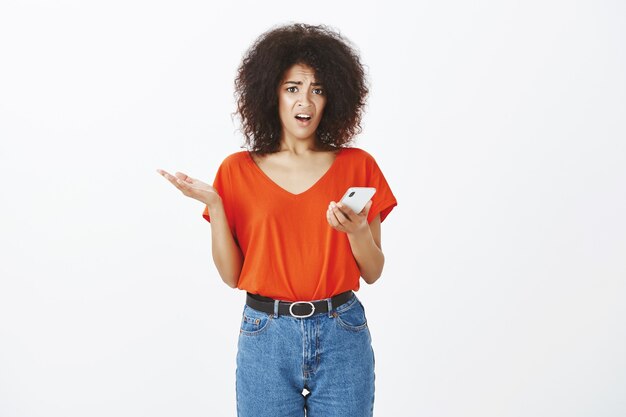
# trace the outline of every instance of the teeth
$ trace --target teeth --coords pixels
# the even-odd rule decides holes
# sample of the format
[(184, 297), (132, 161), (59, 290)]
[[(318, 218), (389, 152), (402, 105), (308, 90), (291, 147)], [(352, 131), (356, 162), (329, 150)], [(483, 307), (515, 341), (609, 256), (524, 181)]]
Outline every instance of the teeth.
[(306, 114), (297, 114), (296, 117), (300, 118), (304, 118), (309, 119), (311, 118), (311, 116)]

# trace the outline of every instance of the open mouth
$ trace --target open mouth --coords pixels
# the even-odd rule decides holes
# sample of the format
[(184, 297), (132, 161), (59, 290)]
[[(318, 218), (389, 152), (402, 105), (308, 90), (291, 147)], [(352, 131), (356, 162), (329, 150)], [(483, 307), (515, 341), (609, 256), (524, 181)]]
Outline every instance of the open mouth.
[(312, 116), (308, 114), (306, 114), (300, 113), (295, 116), (298, 126), (303, 127), (307, 127), (311, 124)]

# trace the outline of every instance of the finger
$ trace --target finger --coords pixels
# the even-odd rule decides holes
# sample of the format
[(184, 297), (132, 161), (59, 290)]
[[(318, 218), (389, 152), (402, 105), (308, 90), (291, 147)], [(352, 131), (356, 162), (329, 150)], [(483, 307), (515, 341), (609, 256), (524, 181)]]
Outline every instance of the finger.
[(338, 206), (333, 203), (331, 203), (331, 209), (334, 214), (342, 225), (347, 222), (350, 222), (351, 220), (345, 213), (340, 210)]
[(359, 214), (367, 217), (368, 214), (370, 210), (373, 203), (372, 200), (369, 200), (367, 204), (366, 204), (364, 208)]
[(177, 177), (176, 180), (176, 182), (180, 189), (189, 189), (190, 187), (190, 186), (184, 179)]
[(330, 207), (329, 208), (327, 212), (327, 217), (329, 222), (333, 228), (340, 228), (341, 226), (337, 218)]
[(184, 181), (189, 184), (195, 184), (197, 180), (192, 177), (188, 176), (184, 174), (181, 175), (185, 175), (185, 178), (183, 178)]
[(166, 171), (161, 169), (157, 169), (157, 172), (161, 175), (167, 179), (169, 179), (168, 177), (172, 176)]
[(170, 174), (165, 171), (161, 170), (162, 171), (162, 175), (168, 180), (177, 188), (182, 191), (185, 183), (179, 178)]
[(164, 177), (169, 180), (172, 178), (172, 175), (167, 172), (167, 171), (158, 169), (157, 172), (158, 172)]
[(347, 222), (336, 206), (335, 207), (331, 207), (331, 220), (337, 224), (339, 226), (343, 226), (343, 222)]
[(353, 210), (349, 207), (340, 202), (336, 204), (339, 210), (345, 217), (348, 221), (352, 221), (352, 216), (356, 215)]
[(332, 200), (328, 207), (328, 210), (329, 216), (334, 225), (340, 225), (339, 221), (334, 211), (335, 207), (335, 202), (333, 201)]
[(162, 175), (169, 181), (176, 186), (178, 182), (176, 177), (164, 171)]
[(188, 183), (193, 181), (191, 181), (191, 177), (190, 177), (185, 174), (181, 172), (176, 172), (175, 174), (177, 178), (178, 178), (183, 181)]

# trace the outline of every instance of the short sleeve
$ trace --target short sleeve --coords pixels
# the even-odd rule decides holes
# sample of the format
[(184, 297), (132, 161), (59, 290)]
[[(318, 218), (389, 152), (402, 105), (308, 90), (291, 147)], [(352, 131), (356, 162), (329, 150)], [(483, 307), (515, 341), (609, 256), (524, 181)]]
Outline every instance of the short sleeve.
[(398, 203), (387, 181), (374, 158), (370, 154), (366, 165), (368, 172), (368, 186), (374, 187), (376, 188), (376, 192), (372, 198), (372, 205), (368, 214), (367, 222), (371, 223), (374, 218), (379, 214), (380, 214), (381, 223)]
[[(228, 164), (230, 159), (226, 158), (220, 165), (217, 171), (212, 185), (220, 196), (222, 200), (231, 231), (235, 234), (234, 225), (234, 216), (232, 200), (232, 187), (230, 171)], [(211, 221), (208, 207), (206, 204), (202, 214), (203, 218), (209, 222)]]

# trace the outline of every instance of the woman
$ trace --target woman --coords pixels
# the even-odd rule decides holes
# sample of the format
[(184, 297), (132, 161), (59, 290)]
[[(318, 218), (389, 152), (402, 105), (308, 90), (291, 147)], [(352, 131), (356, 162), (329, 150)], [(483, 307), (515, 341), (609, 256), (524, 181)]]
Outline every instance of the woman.
[[(275, 28), (262, 35), (252, 46), (242, 60), (235, 83), (238, 112), (248, 149), (227, 156), (219, 167), (212, 187), (180, 172), (173, 176), (162, 170), (157, 170), (184, 194), (205, 203), (203, 217), (211, 223), (213, 259), (223, 281), (231, 287), (246, 291), (237, 352), (236, 389), (238, 415), (242, 417), (303, 416), (305, 411), (309, 417), (349, 416), (372, 416), (374, 400), (374, 357), (363, 305), (353, 292), (359, 290), (359, 278), (372, 285), (380, 276), (384, 265), (380, 226), (397, 202), (373, 157), (363, 150), (347, 146), (360, 127), (361, 115), (367, 93), (363, 68), (356, 52), (342, 36), (326, 27), (296, 24)], [(376, 188), (376, 193), (359, 214), (336, 201), (352, 186)]]

